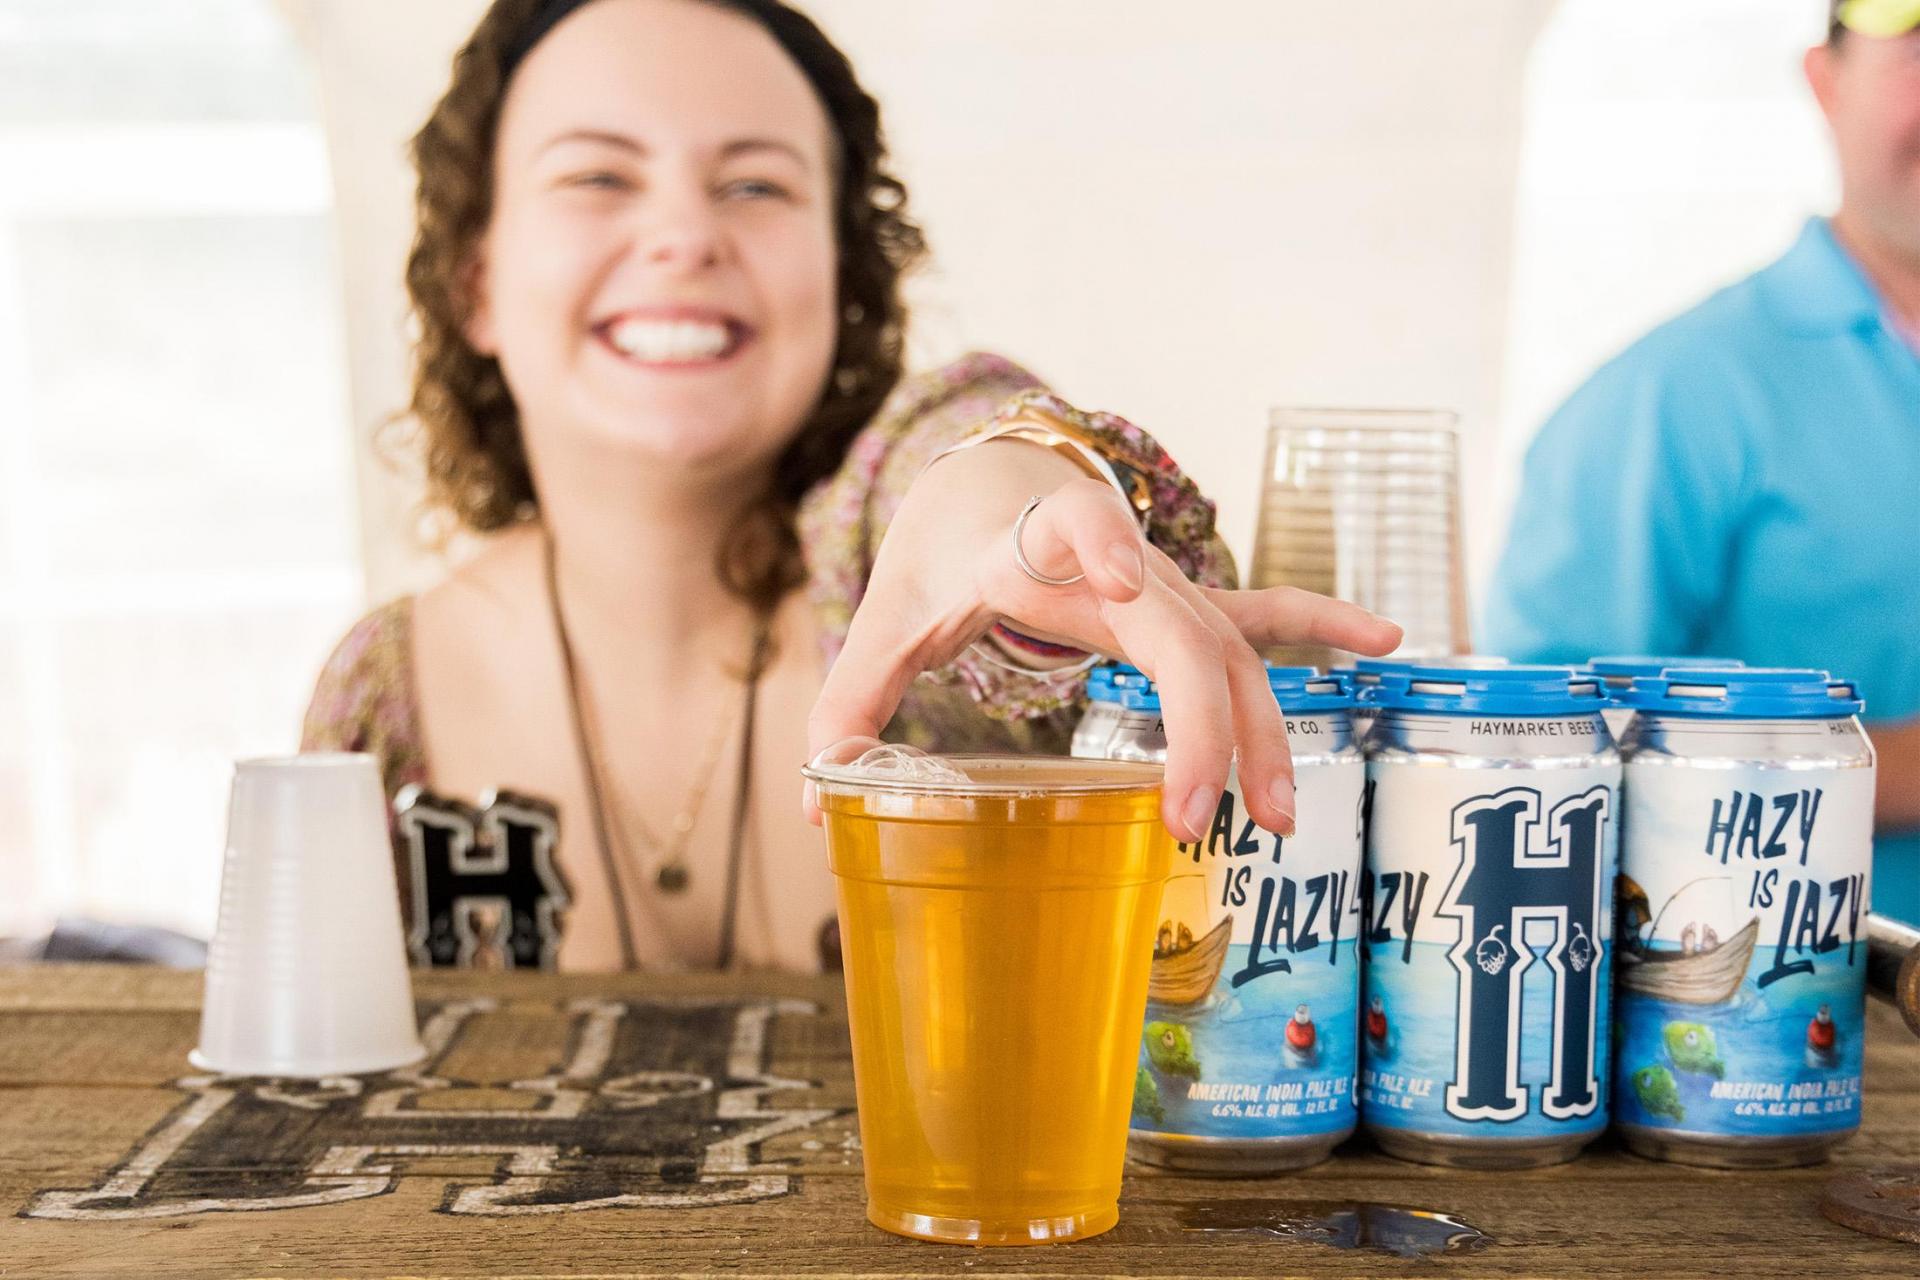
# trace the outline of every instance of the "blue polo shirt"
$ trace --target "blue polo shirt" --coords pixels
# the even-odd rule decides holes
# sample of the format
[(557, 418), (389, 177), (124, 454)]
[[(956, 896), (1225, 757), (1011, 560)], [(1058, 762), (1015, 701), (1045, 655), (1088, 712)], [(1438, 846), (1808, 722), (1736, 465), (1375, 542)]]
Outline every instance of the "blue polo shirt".
[[(1509, 540), (1485, 604), (1485, 647), (1518, 660), (1577, 662), (1597, 653), (1711, 654), (1737, 657), (1752, 665), (1823, 668), (1859, 684), (1870, 724), (1920, 717), (1920, 356), (1894, 329), (1879, 297), (1822, 219), (1814, 219), (1785, 257), (1660, 327), (1599, 370), (1545, 425), (1530, 450)], [(1874, 909), (1920, 924), (1920, 830), (1877, 839), (1873, 891)]]

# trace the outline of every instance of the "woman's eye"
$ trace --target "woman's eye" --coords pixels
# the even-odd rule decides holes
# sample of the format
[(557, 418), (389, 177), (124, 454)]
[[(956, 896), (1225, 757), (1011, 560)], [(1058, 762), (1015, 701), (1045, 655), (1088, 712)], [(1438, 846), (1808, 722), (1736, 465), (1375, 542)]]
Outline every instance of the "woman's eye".
[(606, 191), (620, 191), (628, 189), (630, 185), (625, 178), (610, 171), (589, 171), (569, 176), (562, 184), (571, 188)]
[(786, 188), (776, 183), (761, 179), (742, 179), (726, 184), (722, 190), (723, 195), (753, 200), (766, 199), (789, 199), (791, 194)]

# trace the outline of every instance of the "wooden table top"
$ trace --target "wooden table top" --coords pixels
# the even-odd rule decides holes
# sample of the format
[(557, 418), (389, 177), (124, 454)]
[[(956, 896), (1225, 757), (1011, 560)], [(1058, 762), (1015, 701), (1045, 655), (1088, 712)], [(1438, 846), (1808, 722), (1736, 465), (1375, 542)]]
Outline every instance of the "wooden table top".
[[(1288, 1276), (1635, 1274), (1648, 1277), (1917, 1276), (1920, 1247), (1857, 1235), (1820, 1215), (1819, 1192), (1837, 1172), (1920, 1162), (1920, 1045), (1885, 1005), (1871, 1004), (1863, 1129), (1830, 1166), (1738, 1174), (1641, 1161), (1605, 1139), (1575, 1164), (1528, 1173), (1466, 1173), (1398, 1163), (1356, 1140), (1315, 1170), (1267, 1180), (1198, 1180), (1130, 1168), (1115, 1231), (1071, 1246), (990, 1250), (936, 1246), (893, 1237), (866, 1224), (847, 1034), (838, 981), (765, 977), (632, 977), (421, 973), (415, 982), (430, 1059), (414, 1070), (320, 1084), (207, 1078), (186, 1064), (197, 1034), (198, 974), (105, 966), (0, 969), (0, 1230), (0, 1277), (233, 1277), (795, 1275)], [(1204, 1214), (1240, 1222), (1344, 1200), (1406, 1206), (1453, 1215), (1491, 1238), (1483, 1247), (1412, 1258), (1259, 1232), (1192, 1230)]]

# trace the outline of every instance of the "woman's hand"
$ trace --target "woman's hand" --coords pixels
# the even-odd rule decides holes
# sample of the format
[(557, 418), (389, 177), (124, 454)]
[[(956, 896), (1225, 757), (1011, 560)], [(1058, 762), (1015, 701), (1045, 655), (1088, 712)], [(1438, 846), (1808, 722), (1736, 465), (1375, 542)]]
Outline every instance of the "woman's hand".
[[(1294, 789), (1284, 724), (1256, 649), (1282, 643), (1315, 643), (1371, 655), (1390, 653), (1403, 635), (1399, 626), (1352, 605), (1293, 588), (1230, 592), (1196, 586), (1144, 538), (1129, 507), (1112, 488), (1045, 447), (1007, 438), (941, 458), (915, 481), (888, 527), (862, 602), (809, 721), (810, 750), (816, 753), (846, 736), (878, 736), (917, 674), (946, 665), (999, 620), (1028, 634), (1128, 660), (1152, 677), (1160, 688), (1168, 745), (1163, 813), (1170, 830), (1187, 841), (1205, 838), (1236, 751), (1246, 809), (1261, 826), (1285, 834), (1293, 829)], [(1036, 495), (1045, 495), (1022, 529), (1022, 547), (1035, 572), (1050, 578), (1086, 577), (1072, 586), (1047, 586), (1022, 572), (1013, 555), (1012, 529), (1022, 508)], [(809, 818), (819, 821), (808, 787)]]

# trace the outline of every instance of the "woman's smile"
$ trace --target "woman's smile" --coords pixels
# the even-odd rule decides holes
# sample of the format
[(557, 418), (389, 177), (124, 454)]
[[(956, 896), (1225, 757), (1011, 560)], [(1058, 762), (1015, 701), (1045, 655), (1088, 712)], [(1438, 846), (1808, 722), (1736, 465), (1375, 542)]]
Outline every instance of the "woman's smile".
[(710, 308), (677, 306), (640, 308), (619, 312), (596, 323), (592, 330), (597, 340), (625, 364), (657, 370), (692, 370), (712, 368), (729, 362), (755, 339), (754, 328), (738, 318)]

